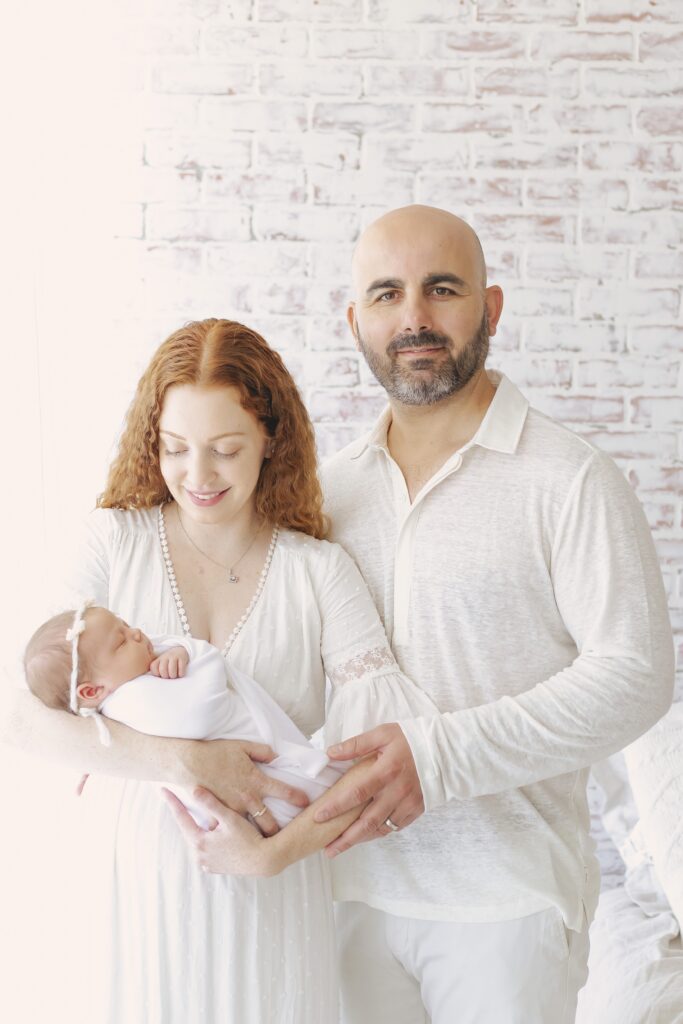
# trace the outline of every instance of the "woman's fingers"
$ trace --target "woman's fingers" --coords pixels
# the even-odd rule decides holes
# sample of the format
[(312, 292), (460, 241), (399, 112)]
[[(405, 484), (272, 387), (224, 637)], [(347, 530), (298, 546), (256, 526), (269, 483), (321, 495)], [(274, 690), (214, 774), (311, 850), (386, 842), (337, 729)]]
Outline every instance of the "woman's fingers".
[(191, 845), (196, 843), (206, 831), (199, 827), (180, 800), (170, 791), (162, 786), (162, 794), (168, 805), (181, 832), (185, 838)]
[(263, 783), (260, 792), (261, 797), (265, 795), (281, 799), (298, 807), (302, 808), (307, 807), (310, 802), (308, 797), (304, 791), (287, 784), (278, 779), (276, 779), (259, 772)]
[(257, 856), (262, 840), (261, 834), (239, 814), (222, 804), (215, 796), (203, 787), (195, 787), (192, 798), (214, 819), (214, 826), (208, 829), (200, 828), (177, 797), (164, 787), (162, 791), (185, 840), (192, 851), (196, 861), (204, 872), (248, 875), (260, 873)]
[[(249, 741), (240, 741), (241, 747), (251, 760), (257, 762), (270, 762), (276, 756), (274, 751), (269, 745), (261, 743)], [(226, 741), (230, 743), (235, 741)]]
[(218, 822), (222, 822), (231, 812), (229, 808), (224, 804), (212, 793), (204, 787), (198, 785), (193, 791), (193, 799), (205, 809)]
[(255, 806), (249, 813), (250, 819), (253, 823), (264, 836), (270, 836), (274, 835), (279, 831), (279, 827), (272, 814), (264, 803), (259, 806)]

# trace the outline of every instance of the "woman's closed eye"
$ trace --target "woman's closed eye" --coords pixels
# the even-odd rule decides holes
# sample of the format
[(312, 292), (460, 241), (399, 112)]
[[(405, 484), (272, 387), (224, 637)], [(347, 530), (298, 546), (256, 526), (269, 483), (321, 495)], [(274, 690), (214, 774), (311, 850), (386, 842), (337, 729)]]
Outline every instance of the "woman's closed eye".
[(218, 450), (214, 449), (214, 454), (222, 458), (230, 459), (236, 457), (240, 453), (241, 449), (238, 449), (231, 452), (225, 452)]

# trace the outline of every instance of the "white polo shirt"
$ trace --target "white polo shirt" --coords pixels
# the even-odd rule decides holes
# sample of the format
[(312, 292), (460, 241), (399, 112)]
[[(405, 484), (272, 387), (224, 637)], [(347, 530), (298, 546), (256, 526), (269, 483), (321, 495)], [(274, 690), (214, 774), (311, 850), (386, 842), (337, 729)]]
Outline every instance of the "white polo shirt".
[(355, 848), (335, 860), (335, 896), (406, 916), (467, 921), (503, 920), (557, 905), (570, 929), (581, 929), (584, 904), (591, 914), (600, 882), (591, 839), (585, 789), (588, 765), (623, 747), (655, 722), (671, 704), (674, 668), (673, 647), (661, 574), (647, 523), (630, 486), (611, 460), (578, 436), (534, 409), (506, 377), (490, 372), (497, 392), (473, 440), (451, 456), (411, 503), (403, 475), (387, 450), (388, 408), (368, 437), (340, 451), (322, 468), (327, 511), (332, 521), (332, 535), (356, 560), (376, 602), (399, 665), (433, 699), (442, 714), (400, 722), (413, 751), (428, 812), (402, 832)]

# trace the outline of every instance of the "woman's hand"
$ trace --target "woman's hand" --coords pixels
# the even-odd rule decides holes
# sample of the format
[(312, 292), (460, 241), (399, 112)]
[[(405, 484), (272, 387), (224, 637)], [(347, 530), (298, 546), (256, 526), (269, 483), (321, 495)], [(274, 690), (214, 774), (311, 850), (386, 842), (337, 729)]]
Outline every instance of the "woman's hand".
[(271, 813), (264, 805), (264, 796), (277, 797), (304, 809), (310, 801), (304, 792), (267, 775), (258, 768), (256, 762), (269, 763), (276, 755), (267, 744), (238, 740), (213, 740), (209, 741), (179, 741), (180, 764), (171, 781), (187, 787), (200, 786), (214, 794), (224, 805), (243, 816), (252, 815), (257, 826), (264, 835), (274, 835), (279, 829)]
[(273, 875), (281, 870), (282, 866), (273, 842), (267, 842), (258, 830), (238, 814), (228, 808), (203, 788), (197, 787), (193, 792), (193, 798), (214, 819), (215, 825), (209, 830), (200, 828), (177, 797), (167, 790), (163, 790), (164, 796), (187, 843), (194, 852), (197, 862), (205, 872), (243, 876), (262, 877)]

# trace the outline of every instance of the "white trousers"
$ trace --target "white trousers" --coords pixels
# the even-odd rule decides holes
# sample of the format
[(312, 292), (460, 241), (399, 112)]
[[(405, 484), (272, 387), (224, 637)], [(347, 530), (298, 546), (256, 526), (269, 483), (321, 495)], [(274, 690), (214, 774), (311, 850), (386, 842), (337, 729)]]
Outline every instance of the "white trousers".
[(392, 915), (356, 902), (343, 902), (336, 906), (337, 933), (341, 959), (342, 993), (342, 1024), (542, 1024), (574, 1024), (577, 996), (587, 977), (588, 921), (581, 932), (566, 930), (560, 912), (553, 908), (507, 922), (467, 923), (419, 920)]

